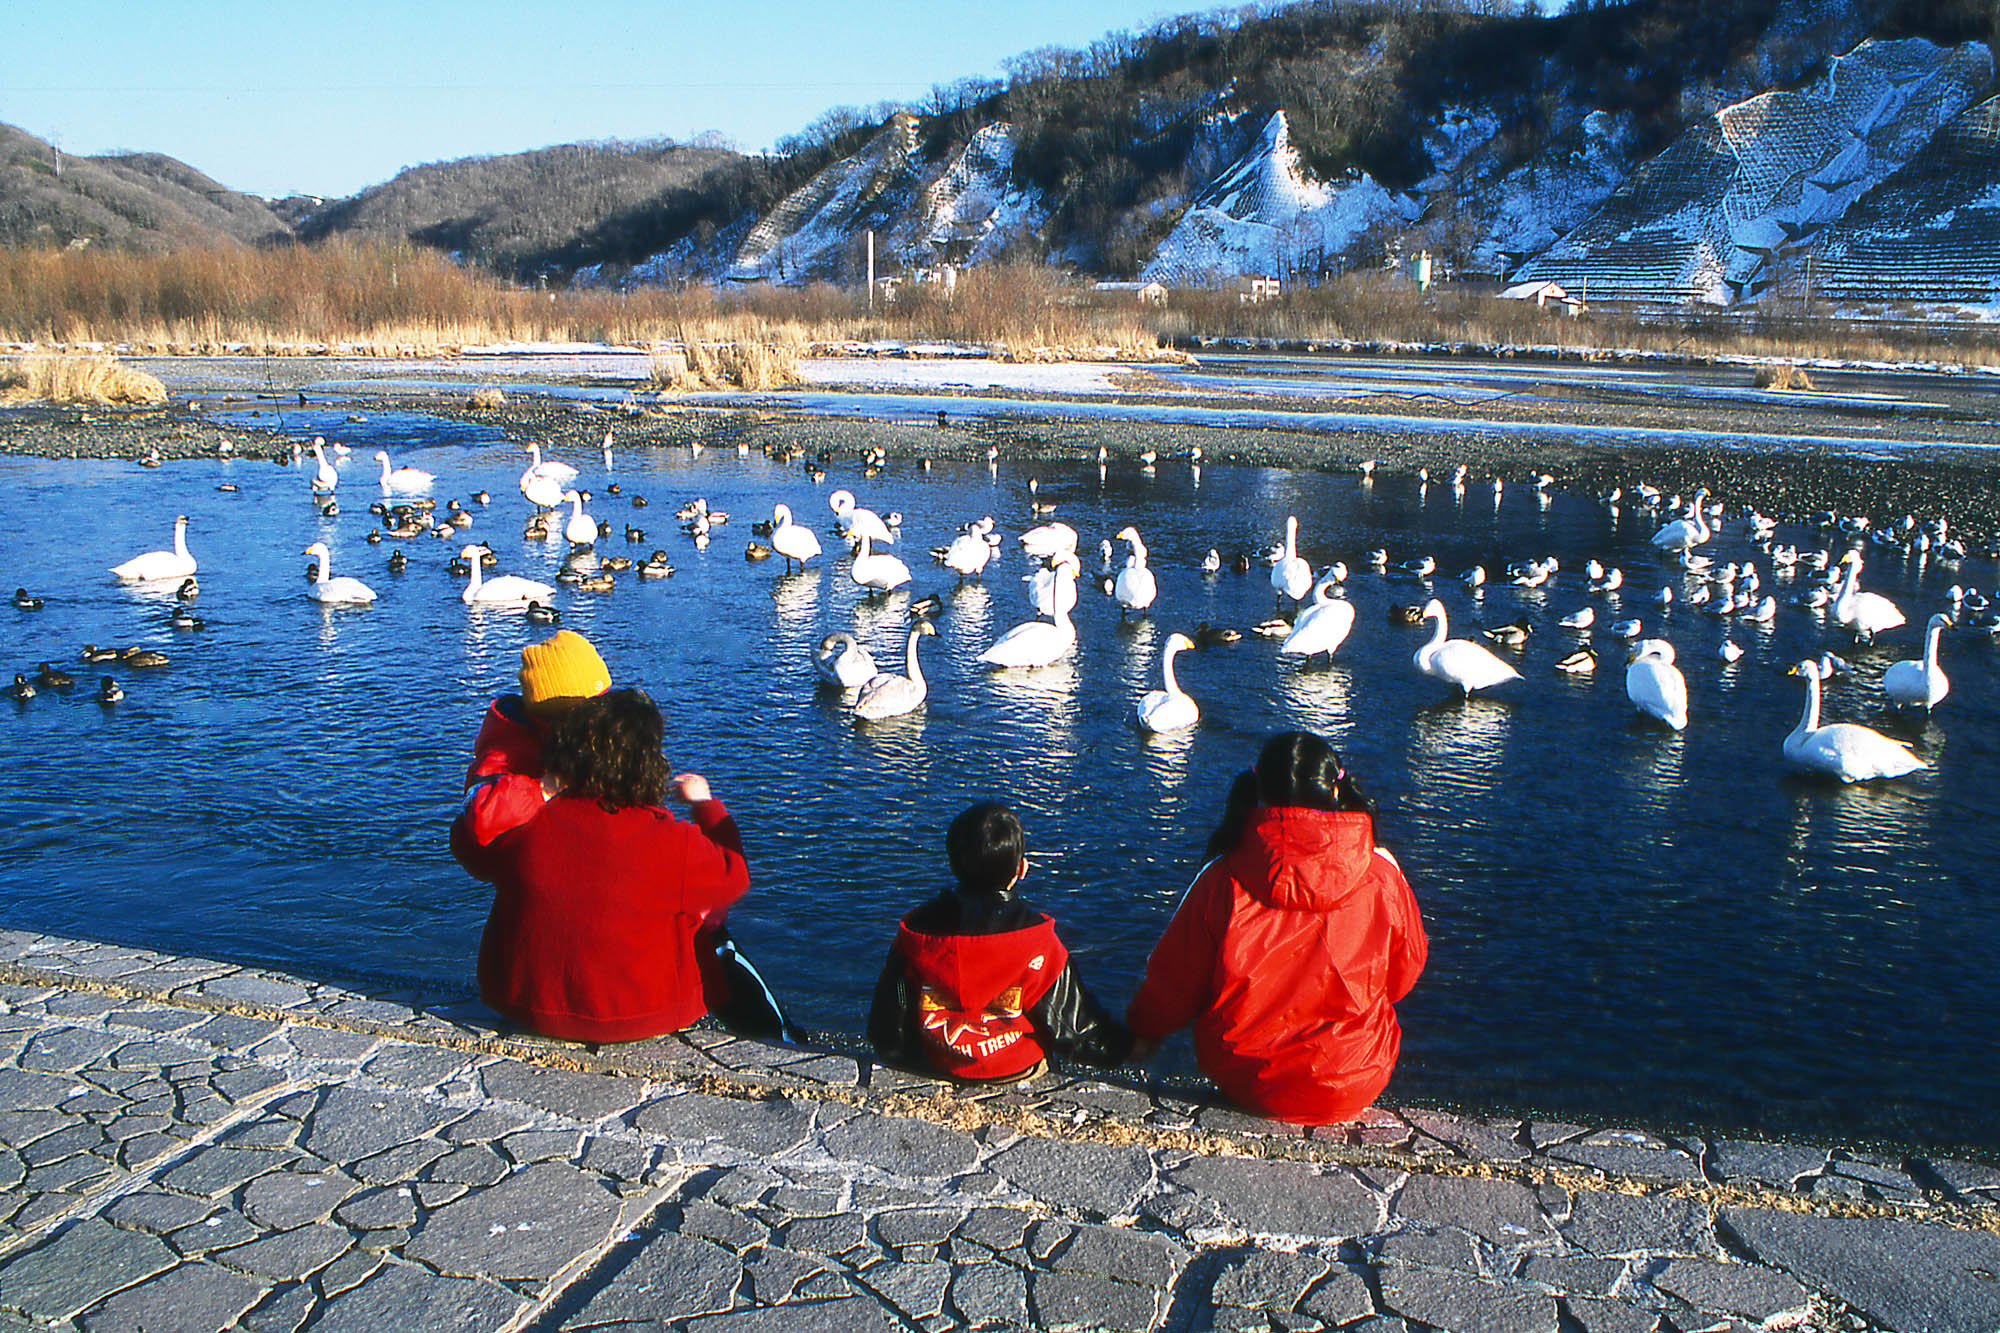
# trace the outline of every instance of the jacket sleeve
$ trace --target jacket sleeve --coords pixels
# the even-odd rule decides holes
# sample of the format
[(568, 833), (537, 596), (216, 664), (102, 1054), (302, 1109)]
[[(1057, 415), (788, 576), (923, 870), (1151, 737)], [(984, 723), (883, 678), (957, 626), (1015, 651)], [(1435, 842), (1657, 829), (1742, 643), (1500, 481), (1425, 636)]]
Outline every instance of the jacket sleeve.
[(1208, 1005), (1213, 991), (1222, 924), (1214, 919), (1218, 901), (1226, 914), (1229, 877), (1219, 864), (1212, 862), (1196, 877), (1150, 957), (1142, 984), (1127, 1008), (1126, 1022), (1135, 1036), (1155, 1041), (1188, 1025)]
[(900, 949), (892, 944), (876, 986), (867, 1024), (867, 1037), (883, 1063), (904, 1068), (922, 1069), (925, 1065), (917, 1029), (918, 1006), (911, 977)]
[(1393, 856), (1378, 848), (1377, 857), (1391, 881), (1386, 893), (1392, 934), (1386, 992), (1391, 1002), (1399, 1001), (1412, 989), (1427, 963), (1428, 943), (1419, 908), (1412, 889)]
[(1126, 1026), (1110, 1016), (1083, 985), (1071, 960), (1067, 960), (1054, 983), (1030, 1009), (1029, 1016), (1048, 1051), (1059, 1058), (1107, 1068), (1122, 1064), (1129, 1057), (1133, 1038)]
[(699, 836), (683, 838), (683, 856), (680, 871), (681, 910), (705, 916), (738, 900), (749, 888), (749, 874), (736, 823), (721, 800), (709, 800), (692, 806), (689, 817)]

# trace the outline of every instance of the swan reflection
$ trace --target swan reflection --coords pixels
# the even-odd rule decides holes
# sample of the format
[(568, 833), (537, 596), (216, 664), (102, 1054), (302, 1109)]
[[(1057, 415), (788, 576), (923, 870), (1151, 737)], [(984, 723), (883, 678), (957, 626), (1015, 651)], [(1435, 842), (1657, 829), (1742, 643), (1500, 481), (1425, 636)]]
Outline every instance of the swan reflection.
[(1345, 664), (1337, 661), (1328, 666), (1317, 668), (1305, 666), (1281, 673), (1279, 688), (1287, 713), (1302, 728), (1322, 735), (1338, 746), (1344, 745), (1353, 724), (1351, 672)]
[(1460, 780), (1477, 775), (1490, 781), (1499, 768), (1509, 736), (1512, 708), (1496, 700), (1475, 696), (1469, 699), (1450, 699), (1426, 707), (1418, 712), (1411, 732), (1410, 767), (1413, 780), (1421, 787), (1429, 773), (1444, 766), (1453, 769)]
[(1196, 728), (1190, 728), (1171, 732), (1159, 733), (1140, 730), (1140, 768), (1164, 789), (1177, 788), (1186, 777), (1188, 760), (1193, 746)]
[(814, 568), (780, 575), (772, 584), (773, 607), (779, 627), (789, 629), (796, 629), (814, 614), (818, 605), (818, 591), (822, 576), (820, 569)]

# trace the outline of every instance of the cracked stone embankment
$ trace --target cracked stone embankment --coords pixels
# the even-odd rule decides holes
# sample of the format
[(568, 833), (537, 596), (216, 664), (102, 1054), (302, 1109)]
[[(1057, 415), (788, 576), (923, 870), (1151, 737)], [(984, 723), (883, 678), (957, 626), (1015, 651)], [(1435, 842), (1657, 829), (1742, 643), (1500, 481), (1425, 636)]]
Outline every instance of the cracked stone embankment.
[(347, 985), (85, 941), (0, 931), (0, 1326), (81, 1331), (423, 1329), (937, 1330), (967, 1328), (1502, 1330), (1540, 1333), (1781, 1328), (1971, 1332), (2000, 1326), (2000, 1170), (1980, 1163), (1382, 1108), (1355, 1125), (1307, 1131), (1242, 1115), (1188, 1088), (1148, 1079), (1048, 1076), (1006, 1089), (960, 1091), (894, 1072), (848, 1052), (768, 1046), (710, 1029), (602, 1049), (508, 1034), (471, 995)]

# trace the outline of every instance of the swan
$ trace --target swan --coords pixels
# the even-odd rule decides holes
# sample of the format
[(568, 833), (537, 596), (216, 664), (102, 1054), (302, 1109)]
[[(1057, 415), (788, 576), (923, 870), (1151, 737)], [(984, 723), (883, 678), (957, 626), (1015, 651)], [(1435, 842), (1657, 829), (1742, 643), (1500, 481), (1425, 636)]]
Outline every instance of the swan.
[(1348, 637), (1356, 617), (1353, 603), (1328, 595), (1337, 582), (1330, 573), (1321, 578), (1312, 591), (1314, 602), (1297, 617), (1293, 627), (1278, 650), (1281, 655), (1297, 655), (1309, 658), (1320, 653), (1332, 656)]
[(1942, 632), (1955, 622), (1950, 616), (1937, 612), (1927, 622), (1922, 659), (1897, 661), (1885, 670), (1882, 680), (1883, 690), (1895, 704), (1907, 707), (1921, 707), (1927, 711), (1947, 696), (1949, 683), (1937, 660)]
[(1174, 669), (1174, 658), (1180, 652), (1195, 646), (1187, 635), (1177, 632), (1169, 635), (1165, 643), (1162, 657), (1163, 689), (1148, 691), (1139, 701), (1136, 708), (1137, 725), (1150, 732), (1161, 733), (1184, 730), (1195, 726), (1199, 718), (1199, 708), (1194, 699), (1179, 688)]
[(770, 549), (786, 559), (788, 573), (794, 560), (802, 567), (809, 560), (822, 554), (818, 537), (808, 528), (794, 522), (788, 506), (781, 503), (773, 507)]
[(871, 654), (850, 633), (830, 634), (823, 639), (813, 658), (815, 671), (825, 680), (845, 690), (859, 688), (878, 674), (876, 664)]
[(1121, 607), (1121, 619), (1127, 610), (1143, 611), (1151, 605), (1157, 594), (1157, 580), (1147, 564), (1148, 551), (1136, 529), (1128, 525), (1116, 535), (1116, 539), (1128, 542), (1131, 549), (1123, 568), (1118, 573), (1113, 584), (1113, 595)]
[(1073, 528), (1061, 522), (1054, 522), (1033, 528), (1021, 534), (1018, 540), (1026, 553), (1032, 557), (1043, 559), (1053, 559), (1067, 552), (1075, 552), (1077, 545), (1077, 534)]
[(323, 603), (366, 604), (376, 600), (376, 592), (359, 580), (348, 576), (330, 577), (330, 551), (325, 543), (317, 541), (304, 548), (302, 553), (317, 556), (317, 567), (314, 580), (307, 588), (308, 596)]
[(1840, 587), (1833, 600), (1832, 607), (1836, 620), (1851, 629), (1862, 642), (1871, 642), (1876, 633), (1904, 625), (1905, 616), (1894, 603), (1880, 594), (1859, 591), (1857, 585), (1863, 561), (1858, 550), (1850, 550), (1839, 561), (1845, 572)]
[(858, 507), (851, 492), (841, 488), (829, 495), (829, 506), (834, 512), (839, 533), (852, 541), (864, 537), (886, 544), (893, 544), (894, 536), (889, 527), (875, 511)]
[(859, 547), (850, 564), (850, 578), (863, 589), (888, 591), (911, 581), (911, 572), (905, 562), (892, 555), (871, 553), (870, 546), (874, 536), (857, 523), (854, 530), (859, 536)]
[(526, 446), (532, 461), (520, 476), (519, 487), (523, 495), (539, 510), (553, 509), (562, 503), (567, 482), (578, 475), (576, 469), (566, 464), (554, 461), (543, 462), (539, 444), (530, 441)]
[(187, 515), (176, 516), (173, 551), (158, 550), (143, 553), (112, 568), (111, 572), (121, 580), (147, 582), (184, 579), (194, 574), (198, 563), (186, 547)]
[(1652, 535), (1649, 543), (1662, 552), (1684, 554), (1710, 540), (1713, 534), (1704, 519), (1702, 502), (1710, 493), (1704, 488), (1697, 490), (1685, 517), (1665, 524)]
[(1024, 623), (1011, 629), (978, 657), (978, 661), (1003, 667), (1037, 667), (1051, 665), (1075, 646), (1076, 636), (1068, 611), (1075, 605), (1075, 581), (1080, 573), (1080, 563), (1072, 550), (1059, 557), (1055, 570), (1058, 585), (1052, 592), (1053, 623), (1037, 620)]
[(1200, 564), (1203, 574), (1214, 574), (1220, 571), (1222, 563), (1219, 551), (1215, 548), (1210, 548)]
[(913, 711), (924, 703), (928, 688), (919, 666), (917, 644), (920, 637), (936, 634), (935, 627), (927, 620), (917, 620), (911, 628), (906, 643), (906, 675), (897, 675), (888, 673), (876, 674), (861, 687), (853, 709), (856, 718), (872, 721), (904, 715)]
[(1684, 730), (1688, 721), (1686, 683), (1682, 674), (1674, 664), (1674, 650), (1670, 643), (1662, 639), (1646, 639), (1639, 642), (1626, 674), (1626, 690), (1629, 699), (1637, 710), (1657, 719), (1677, 731)]
[(986, 538), (994, 524), (992, 518), (983, 518), (968, 525), (947, 547), (941, 563), (958, 574), (961, 584), (967, 576), (978, 576), (992, 557), (993, 547)]
[(543, 461), (540, 444), (531, 440), (525, 447), (532, 459), (529, 472), (561, 482), (571, 481), (579, 475), (578, 468), (558, 460)]
[(310, 484), (313, 493), (330, 495), (336, 489), (338, 481), (338, 473), (325, 456), (323, 437), (316, 436), (313, 441), (312, 450), (316, 463), (314, 474)]
[(1805, 677), (1807, 684), (1806, 704), (1799, 723), (1782, 743), (1786, 760), (1798, 767), (1830, 774), (1844, 783), (1900, 777), (1928, 766), (1904, 745), (1862, 725), (1847, 723), (1819, 725), (1822, 667), (1819, 662), (1806, 658), (1789, 673)]
[(597, 523), (583, 508), (583, 493), (573, 490), (565, 490), (559, 498), (572, 504), (572, 512), (564, 522), (563, 535), (573, 546), (593, 547), (598, 535)]
[(381, 465), (381, 474), (379, 484), (382, 490), (394, 493), (416, 493), (428, 490), (435, 481), (435, 476), (430, 472), (407, 466), (392, 469), (390, 457), (386, 451), (378, 450), (373, 456)]
[(1290, 597), (1293, 601), (1302, 601), (1313, 589), (1312, 571), (1306, 561), (1297, 554), (1297, 517), (1293, 515), (1287, 518), (1285, 540), (1280, 557), (1273, 566), (1270, 581), (1278, 598)]
[(1466, 698), (1476, 690), (1488, 688), (1521, 678), (1519, 672), (1483, 647), (1466, 639), (1449, 639), (1446, 610), (1440, 601), (1432, 598), (1423, 608), (1423, 620), (1437, 622), (1431, 638), (1413, 655), (1413, 663), (1420, 672), (1455, 685)]
[(531, 602), (549, 603), (553, 599), (554, 589), (549, 585), (513, 575), (505, 575), (484, 581), (482, 574), (483, 547), (469, 544), (460, 551), (460, 557), (469, 562), (470, 583), (461, 594), (461, 600), (468, 605), (509, 606), (525, 606)]

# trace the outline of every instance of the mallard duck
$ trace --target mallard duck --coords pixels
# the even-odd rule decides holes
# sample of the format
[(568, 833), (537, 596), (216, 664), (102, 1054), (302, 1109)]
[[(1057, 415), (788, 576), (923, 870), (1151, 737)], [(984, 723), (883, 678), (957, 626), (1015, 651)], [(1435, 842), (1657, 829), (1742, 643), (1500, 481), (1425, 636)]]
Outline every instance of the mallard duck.
[(1198, 623), (1192, 636), (1193, 641), (1198, 647), (1205, 648), (1215, 647), (1238, 642), (1244, 637), (1241, 631), (1233, 628), (1212, 626), (1208, 621)]
[(539, 601), (530, 601), (524, 610), (525, 618), (532, 623), (553, 625), (560, 622), (560, 613), (554, 608)]
[(117, 661), (120, 656), (119, 650), (112, 648), (101, 648), (93, 644), (85, 644), (79, 653), (79, 659), (88, 662), (98, 662)]
[(630, 557), (618, 555), (604, 557), (601, 562), (601, 566), (604, 570), (612, 572), (622, 572), (631, 570), (635, 564)]
[(387, 562), (387, 567), (390, 573), (401, 573), (407, 568), (407, 558), (402, 549), (398, 548), (393, 550)]
[(760, 561), (770, 557), (774, 552), (770, 546), (752, 539), (746, 546), (745, 557), (747, 561)]
[(575, 585), (582, 591), (591, 592), (608, 592), (615, 588), (614, 576), (609, 571), (582, 576)]
[(204, 628), (204, 621), (184, 607), (178, 607), (170, 614), (168, 622), (172, 629), (185, 631), (196, 631)]
[(1419, 604), (1392, 604), (1388, 611), (1388, 621), (1392, 626), (1413, 627), (1423, 624), (1423, 607)]
[(674, 567), (670, 562), (665, 551), (656, 549), (645, 563), (638, 568), (638, 572), (641, 577), (671, 577), (675, 571)]
[(166, 655), (156, 650), (142, 647), (130, 647), (121, 654), (121, 659), (129, 666), (136, 668), (158, 668), (168, 666), (169, 660)]
[(38, 663), (38, 671), (34, 681), (41, 687), (53, 689), (67, 690), (73, 687), (75, 683), (74, 677), (67, 672), (56, 668), (50, 662)]
[(1495, 644), (1510, 647), (1519, 647), (1533, 631), (1532, 623), (1524, 617), (1514, 622), (1482, 630), (1482, 637)]
[(199, 595), (200, 590), (198, 582), (194, 577), (190, 576), (182, 581), (175, 591), (176, 600), (184, 602), (195, 600)]
[(1555, 666), (1556, 670), (1571, 674), (1584, 674), (1594, 672), (1597, 663), (1595, 653), (1587, 644), (1577, 648), (1557, 660)]

